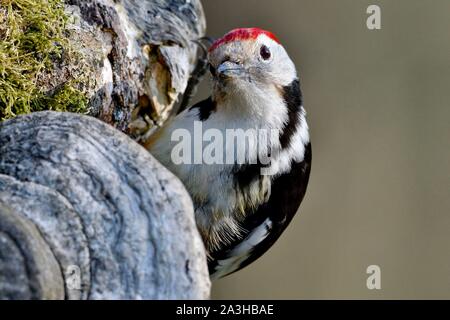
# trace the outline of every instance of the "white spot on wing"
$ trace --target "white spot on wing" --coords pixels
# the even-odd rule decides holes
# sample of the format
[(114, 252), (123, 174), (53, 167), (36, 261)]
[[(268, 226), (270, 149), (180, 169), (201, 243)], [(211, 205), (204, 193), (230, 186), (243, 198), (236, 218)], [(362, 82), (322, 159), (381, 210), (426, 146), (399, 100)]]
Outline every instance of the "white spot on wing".
[(269, 234), (272, 227), (272, 221), (268, 217), (263, 223), (256, 228), (240, 243), (233, 249), (231, 250), (229, 258), (222, 260), (218, 260), (215, 272), (211, 275), (211, 279), (217, 279), (230, 273), (238, 269), (241, 264), (249, 257), (253, 249), (266, 238)]

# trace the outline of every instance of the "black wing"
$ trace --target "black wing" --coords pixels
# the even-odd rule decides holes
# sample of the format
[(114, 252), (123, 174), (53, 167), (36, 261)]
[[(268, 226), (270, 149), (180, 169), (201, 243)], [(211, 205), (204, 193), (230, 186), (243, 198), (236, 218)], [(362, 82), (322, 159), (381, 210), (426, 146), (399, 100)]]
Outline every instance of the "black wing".
[(275, 179), (272, 185), (270, 198), (268, 202), (262, 205), (243, 222), (243, 228), (249, 231), (239, 240), (237, 240), (219, 251), (210, 253), (209, 270), (212, 278), (219, 278), (239, 270), (256, 260), (272, 246), (288, 225), (297, 211), (304, 197), (308, 184), (311, 166), (311, 146), (310, 142), (305, 148), (304, 160), (299, 163), (293, 163), (290, 172), (286, 173)]

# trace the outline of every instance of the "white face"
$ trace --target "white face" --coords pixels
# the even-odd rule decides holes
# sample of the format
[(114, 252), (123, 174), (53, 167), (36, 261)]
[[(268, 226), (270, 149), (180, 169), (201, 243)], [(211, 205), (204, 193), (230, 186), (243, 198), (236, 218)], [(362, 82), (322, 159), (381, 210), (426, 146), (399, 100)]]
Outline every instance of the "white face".
[(218, 99), (227, 99), (234, 95), (245, 95), (252, 92), (269, 91), (278, 90), (284, 86), (289, 85), (297, 76), (295, 66), (282, 46), (278, 43), (264, 34), (261, 34), (255, 39), (235, 41), (223, 44), (209, 53), (209, 60), (214, 80), (214, 97)]

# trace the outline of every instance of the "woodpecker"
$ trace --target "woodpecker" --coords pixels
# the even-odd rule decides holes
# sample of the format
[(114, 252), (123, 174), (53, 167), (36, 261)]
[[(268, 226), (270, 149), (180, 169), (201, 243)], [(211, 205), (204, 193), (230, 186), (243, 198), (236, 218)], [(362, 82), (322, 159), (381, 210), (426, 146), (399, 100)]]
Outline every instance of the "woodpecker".
[[(213, 43), (208, 50), (207, 58), (212, 79), (212, 92), (210, 97), (180, 112), (155, 133), (145, 145), (154, 157), (181, 179), (194, 201), (196, 222), (206, 248), (211, 279), (216, 279), (232, 273), (250, 264), (266, 252), (280, 236), (298, 210), (307, 189), (311, 164), (311, 145), (299, 80), (295, 66), (276, 36), (270, 32), (257, 28), (239, 28), (231, 31)], [(212, 129), (226, 137), (229, 129), (250, 133), (245, 136), (246, 143), (231, 147), (223, 141), (224, 153), (236, 154), (238, 148), (245, 148), (243, 160), (235, 159), (221, 163), (180, 163), (173, 160), (172, 152), (176, 143), (172, 134), (178, 128), (193, 133), (196, 122), (202, 124), (203, 131)], [(258, 134), (251, 134), (258, 131), (276, 131), (261, 143)], [(270, 164), (264, 163), (258, 159), (261, 149), (270, 157)], [(262, 172), (266, 168), (270, 174)]]

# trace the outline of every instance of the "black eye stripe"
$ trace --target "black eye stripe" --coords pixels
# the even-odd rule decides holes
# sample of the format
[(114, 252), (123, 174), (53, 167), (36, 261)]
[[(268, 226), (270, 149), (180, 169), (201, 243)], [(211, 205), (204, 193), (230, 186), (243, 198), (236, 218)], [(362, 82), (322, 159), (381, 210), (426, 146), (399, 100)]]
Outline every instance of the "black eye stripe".
[(268, 60), (271, 56), (271, 54), (270, 50), (266, 45), (262, 45), (260, 49), (260, 55), (264, 60)]

